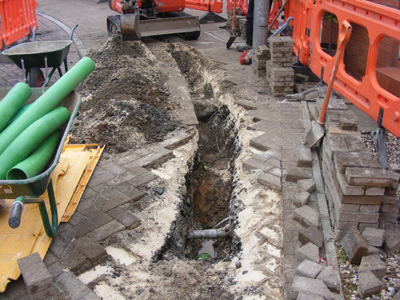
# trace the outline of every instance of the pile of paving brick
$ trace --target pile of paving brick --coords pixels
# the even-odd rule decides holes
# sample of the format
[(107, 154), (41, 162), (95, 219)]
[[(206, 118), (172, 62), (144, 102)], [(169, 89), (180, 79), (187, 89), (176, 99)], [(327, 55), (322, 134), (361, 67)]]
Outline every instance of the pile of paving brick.
[[(238, 36), (242, 35), (242, 32), (243, 26), (242, 28), (240, 24), (244, 21), (242, 20), (246, 20), (246, 17), (245, 17), (243, 12), (238, 8), (236, 8), (235, 25), (235, 31), (234, 33), (232, 29), (233, 21), (233, 9), (229, 10), (227, 13), (227, 17), (226, 28), (230, 33), (230, 34)], [(245, 35), (245, 34), (243, 35), (244, 37)]]
[[(361, 231), (368, 227), (381, 228), (394, 228), (398, 225), (399, 201), (396, 194), (400, 179), (400, 174), (393, 171), (383, 169), (379, 162), (372, 156), (364, 144), (358, 126), (358, 119), (347, 107), (343, 100), (337, 97), (331, 97), (325, 126), (326, 134), (321, 150), (323, 175), (325, 180), (325, 190), (329, 204), (331, 221), (337, 231), (341, 231), (348, 225), (354, 225)], [(322, 105), (322, 100), (318, 100), (316, 106), (317, 112)]]
[(255, 53), (253, 64), (256, 73), (258, 77), (265, 77), (273, 96), (277, 97), (284, 96), (287, 94), (292, 93), (294, 89), (294, 69), (292, 68), (293, 62), (293, 54), (292, 49), (294, 42), (290, 37), (286, 36), (282, 37), (272, 37), (268, 39), (269, 48), (264, 45), (258, 47)]

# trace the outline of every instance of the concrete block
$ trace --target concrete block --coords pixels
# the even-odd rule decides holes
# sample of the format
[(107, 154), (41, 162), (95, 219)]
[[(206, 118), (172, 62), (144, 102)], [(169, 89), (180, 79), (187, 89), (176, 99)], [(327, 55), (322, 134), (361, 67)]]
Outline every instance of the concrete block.
[(305, 191), (309, 193), (312, 193), (315, 189), (316, 186), (315, 183), (314, 179), (302, 179), (297, 181), (297, 184), (299, 191)]
[(296, 207), (300, 207), (304, 205), (308, 202), (310, 195), (308, 192), (299, 192), (294, 195), (293, 203)]
[(333, 300), (335, 298), (331, 291), (327, 288), (323, 281), (317, 279), (313, 279), (304, 277), (296, 276), (293, 281), (292, 286), (292, 290), (295, 292), (299, 292), (299, 293), (303, 292), (322, 297), (325, 299), (329, 300)]
[(36, 251), (35, 253), (23, 258), (19, 259), (18, 263), (24, 282), (31, 298), (34, 299), (40, 299), (35, 295), (44, 290), (49, 290), (53, 289), (52, 282), (52, 277), (48, 271), (39, 254)]
[(362, 235), (367, 245), (371, 246), (380, 247), (382, 246), (385, 238), (385, 230), (376, 228), (368, 227), (363, 231)]
[(257, 179), (258, 182), (263, 185), (275, 190), (280, 191), (282, 190), (281, 181), (281, 177), (276, 176), (269, 173), (262, 173)]
[(359, 268), (359, 273), (370, 271), (376, 276), (378, 277), (382, 277), (386, 275), (386, 264), (379, 257), (379, 255), (369, 255), (363, 257)]
[(360, 296), (364, 298), (379, 293), (383, 285), (381, 281), (380, 281), (372, 272), (369, 271), (365, 272), (359, 273), (358, 278), (358, 287), (357, 292)]
[(387, 172), (382, 169), (364, 168), (350, 167), (345, 170), (346, 181), (351, 185), (365, 186), (384, 187), (389, 187), (391, 183), (391, 179)]
[(297, 221), (304, 226), (307, 227), (312, 225), (316, 227), (319, 227), (319, 212), (306, 205), (303, 206), (298, 208), (293, 211), (293, 219)]
[(316, 227), (314, 226), (310, 226), (306, 228), (302, 228), (299, 230), (298, 237), (299, 241), (303, 244), (312, 243), (319, 247), (322, 247), (324, 243), (324, 237), (323, 232)]
[(317, 279), (322, 280), (329, 289), (334, 292), (339, 293), (340, 290), (341, 280), (340, 276), (339, 271), (335, 270), (330, 266), (325, 266), (321, 271), (318, 276)]
[(319, 264), (309, 260), (305, 260), (301, 262), (295, 270), (297, 275), (300, 276), (309, 278), (316, 279), (323, 267), (324, 266), (320, 265)]
[(384, 248), (386, 252), (388, 252), (390, 254), (398, 250), (400, 250), (400, 228), (397, 224), (397, 227), (391, 228), (386, 229), (385, 234)]
[(310, 260), (318, 264), (320, 256), (319, 255), (319, 247), (311, 243), (309, 243), (305, 245), (299, 248), (296, 253), (296, 258), (300, 261), (302, 261), (306, 259)]
[(297, 183), (298, 180), (307, 179), (309, 179), (313, 177), (312, 170), (311, 168), (306, 168), (294, 167), (290, 167), (292, 168), (288, 168), (286, 173), (285, 176), (285, 180), (289, 182), (292, 182)]
[(368, 251), (368, 247), (365, 241), (358, 230), (355, 226), (349, 225), (346, 230), (343, 237), (340, 242), (344, 251), (351, 263), (360, 264), (361, 260), (363, 256), (367, 255)]
[(312, 166), (312, 161), (311, 150), (307, 148), (300, 148), (298, 151), (297, 156), (297, 160), (296, 165), (299, 167), (306, 167), (311, 168)]

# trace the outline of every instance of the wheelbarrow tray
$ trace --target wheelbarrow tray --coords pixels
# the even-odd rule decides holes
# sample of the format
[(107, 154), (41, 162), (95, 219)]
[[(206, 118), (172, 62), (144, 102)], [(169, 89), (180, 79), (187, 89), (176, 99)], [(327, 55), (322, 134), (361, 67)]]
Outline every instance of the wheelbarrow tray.
[(45, 64), (45, 58), (47, 58), (47, 66), (50, 67), (55, 68), (59, 67), (66, 58), (69, 52), (70, 46), (73, 42), (70, 40), (62, 40), (60, 41), (46, 41), (23, 43), (3, 51), (2, 54), (6, 56), (12, 60), (19, 68), (23, 68), (21, 61), (22, 59), (24, 63), (24, 68), (29, 70), (35, 67), (42, 68), (46, 67)]
[[(71, 115), (67, 124), (64, 125), (61, 129), (64, 133), (58, 146), (57, 150), (47, 168), (40, 174), (30, 178), (21, 180), (0, 180), (0, 199), (15, 199), (20, 196), (32, 196), (37, 197), (43, 194), (46, 190), (49, 183), (51, 174), (57, 165), (59, 161), (63, 147), (75, 117), (81, 104), (81, 98), (79, 94), (74, 91), (68, 95), (59, 105), (65, 107), (69, 110)], [(44, 90), (40, 88), (32, 88), (32, 94), (25, 105), (33, 102), (40, 97)], [(4, 97), (11, 88), (0, 89), (0, 99), (4, 98)]]

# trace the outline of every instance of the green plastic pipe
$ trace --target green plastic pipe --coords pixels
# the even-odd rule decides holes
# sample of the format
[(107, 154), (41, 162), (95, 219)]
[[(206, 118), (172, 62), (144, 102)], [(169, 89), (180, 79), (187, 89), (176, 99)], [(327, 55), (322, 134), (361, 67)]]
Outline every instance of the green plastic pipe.
[(11, 89), (0, 102), (0, 132), (7, 126), (9, 122), (15, 115), (20, 109), (31, 95), (31, 88), (26, 84), (21, 82), (14, 85)]
[(61, 135), (59, 129), (51, 135), (40, 145), (25, 159), (9, 170), (6, 176), (7, 180), (16, 180), (27, 179), (39, 174), (45, 167), (53, 156), (58, 144)]
[(5, 129), (0, 135), (0, 155), (14, 139), (31, 124), (52, 110), (67, 96), (94, 70), (95, 66), (94, 61), (87, 57), (84, 57), (58, 80), (24, 112), (18, 119)]
[(32, 103), (24, 106), (20, 109), (18, 111), (14, 116), (8, 123), (7, 126), (11, 124), (13, 122), (21, 115), (22, 115), (23, 112), (28, 109), (30, 105), (32, 105)]
[(39, 145), (50, 135), (66, 122), (67, 122), (70, 116), (69, 110), (64, 107), (58, 107), (41, 118), (32, 124), (13, 140), (0, 156), (0, 180), (5, 179), (8, 171), (17, 164), (23, 160)]

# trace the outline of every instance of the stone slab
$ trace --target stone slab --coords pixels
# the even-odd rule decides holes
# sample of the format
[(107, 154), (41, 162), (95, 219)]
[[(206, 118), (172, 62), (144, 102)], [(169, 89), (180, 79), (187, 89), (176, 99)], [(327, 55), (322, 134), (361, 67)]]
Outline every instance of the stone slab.
[(360, 296), (364, 298), (379, 293), (383, 285), (381, 281), (372, 273), (372, 272), (368, 271), (367, 272), (363, 272), (358, 275), (358, 285), (357, 292)]

